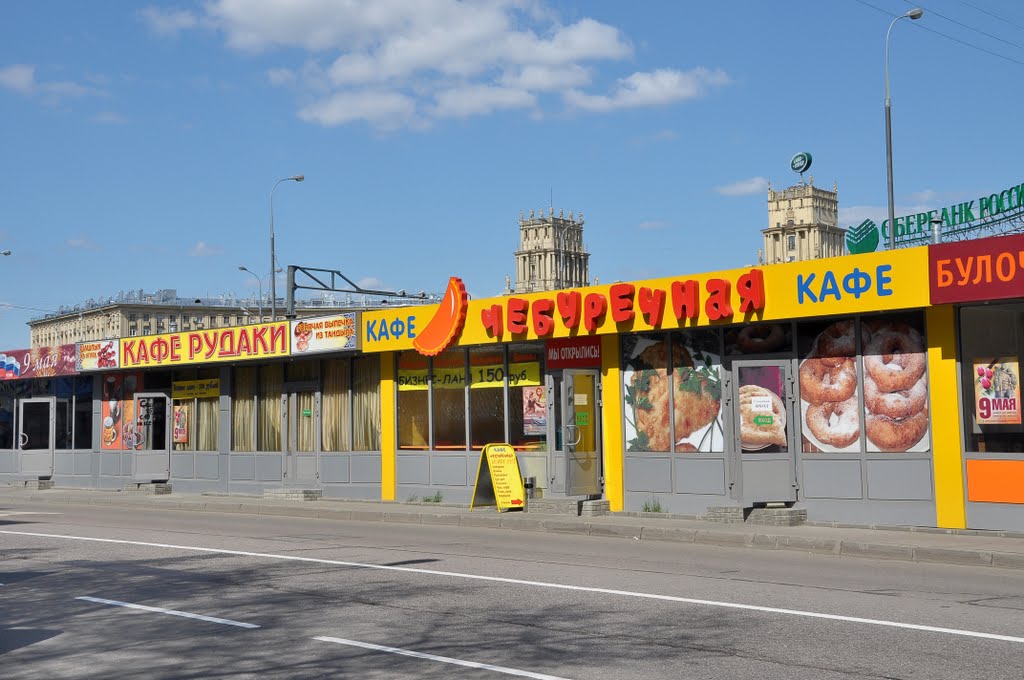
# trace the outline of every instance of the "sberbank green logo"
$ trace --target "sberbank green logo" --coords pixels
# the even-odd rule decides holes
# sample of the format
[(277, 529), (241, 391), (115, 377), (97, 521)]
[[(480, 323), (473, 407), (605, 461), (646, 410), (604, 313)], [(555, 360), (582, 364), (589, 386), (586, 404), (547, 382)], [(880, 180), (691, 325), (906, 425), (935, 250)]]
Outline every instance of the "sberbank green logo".
[(856, 227), (849, 228), (846, 235), (846, 242), (848, 250), (851, 254), (859, 254), (872, 252), (876, 251), (879, 244), (879, 228), (871, 219), (865, 219), (861, 224)]

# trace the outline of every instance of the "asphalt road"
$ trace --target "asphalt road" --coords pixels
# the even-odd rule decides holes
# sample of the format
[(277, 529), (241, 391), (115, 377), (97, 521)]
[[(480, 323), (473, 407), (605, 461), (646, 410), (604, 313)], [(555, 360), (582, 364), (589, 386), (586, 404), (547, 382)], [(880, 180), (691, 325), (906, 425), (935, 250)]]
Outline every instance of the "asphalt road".
[(1024, 572), (861, 559), (502, 530), (80, 506), (42, 504), (0, 508), (0, 676), (6, 679), (99, 678), (609, 678), (835, 679), (872, 678), (1021, 678), (1024, 672)]

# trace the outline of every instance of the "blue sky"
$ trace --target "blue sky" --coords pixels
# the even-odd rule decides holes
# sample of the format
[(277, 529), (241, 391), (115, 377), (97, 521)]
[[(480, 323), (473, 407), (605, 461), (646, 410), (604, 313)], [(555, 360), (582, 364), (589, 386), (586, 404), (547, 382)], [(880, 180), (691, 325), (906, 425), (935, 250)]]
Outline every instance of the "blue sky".
[[(813, 0), (702, 2), (376, 0), (363, 3), (326, 0), (220, 0), (167, 3), (37, 1), (0, 8), (0, 248), (14, 251), (1, 261), (0, 348), (27, 347), (29, 317), (124, 290), (175, 288), (182, 297), (251, 296), (258, 284), (237, 266), (269, 273), (269, 192), (277, 179), (302, 172), (306, 182), (281, 184), (274, 196), (278, 261), (337, 270), (368, 287), (442, 292), (449, 275), (460, 275), (475, 298), (499, 294), (513, 271), (519, 211), (547, 207), (584, 212), (591, 273), (604, 282), (679, 275), (754, 263), (767, 220), (765, 189), (795, 183), (787, 162), (796, 151), (811, 151), (816, 185), (838, 184), (843, 226), (886, 213), (883, 99), (885, 31), (891, 19), (914, 6), (902, 0)], [(1016, 0), (927, 0), (921, 21), (901, 21), (893, 30), (890, 56), (897, 211), (937, 208), (1020, 183), (1024, 8)]]

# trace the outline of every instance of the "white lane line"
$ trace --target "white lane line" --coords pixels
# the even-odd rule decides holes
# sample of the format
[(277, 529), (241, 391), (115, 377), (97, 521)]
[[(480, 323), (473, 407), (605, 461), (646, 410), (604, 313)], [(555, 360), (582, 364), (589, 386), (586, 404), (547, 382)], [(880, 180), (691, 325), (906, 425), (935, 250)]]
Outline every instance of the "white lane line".
[(419, 574), (574, 591), (733, 609), (854, 623), (994, 640), (1024, 644), (1024, 637), (974, 631), (816, 612), (648, 593), (500, 577), (399, 566), (352, 562), (302, 556), (252, 552), (172, 544), (16, 531), (0, 530), (0, 534), (15, 535), (172, 549), (207, 553), (260, 558)]
[(60, 512), (46, 512), (24, 511), (13, 511), (9, 512), (0, 512), (0, 517), (4, 517), (22, 515), (60, 515), (65, 514)]
[(175, 610), (149, 606), (106, 599), (86, 596), (76, 597), (76, 599), (100, 604), (123, 607), (133, 609), (170, 615), (199, 620), (214, 623), (233, 626), (250, 629), (261, 628), (256, 624), (247, 623)]
[(567, 680), (566, 678), (500, 666), (463, 660), (420, 652), (346, 639), (324, 636), (315, 636), (315, 640), (356, 647), (417, 658), (477, 669), (487, 670), (515, 676), (532, 678), (536, 680)]

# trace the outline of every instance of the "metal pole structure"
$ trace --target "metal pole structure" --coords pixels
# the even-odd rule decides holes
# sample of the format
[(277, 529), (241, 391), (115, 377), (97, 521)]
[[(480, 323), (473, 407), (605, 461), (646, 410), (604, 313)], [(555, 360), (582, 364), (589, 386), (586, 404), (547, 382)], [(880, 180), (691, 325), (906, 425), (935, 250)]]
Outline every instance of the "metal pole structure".
[(262, 324), (263, 320), (262, 297), (262, 279), (254, 272), (253, 272), (244, 266), (240, 266), (237, 268), (241, 271), (244, 271), (254, 276), (257, 280), (259, 288), (258, 311), (259, 309), (259, 320)]
[(275, 274), (276, 266), (275, 244), (274, 221), (273, 200), (274, 192), (279, 184), (286, 181), (290, 181), (301, 182), (305, 180), (302, 174), (280, 179), (275, 183), (270, 193), (270, 252), (271, 294), (271, 313), (270, 322), (276, 321), (276, 278)]
[(923, 9), (913, 8), (906, 13), (897, 17), (891, 22), (886, 34), (885, 49), (885, 97), (884, 101), (885, 113), (886, 145), (887, 173), (889, 250), (895, 250), (895, 226), (892, 157), (891, 112), (891, 105), (889, 75), (889, 39), (892, 28), (900, 19), (907, 18), (914, 20), (919, 19), (923, 14)]

